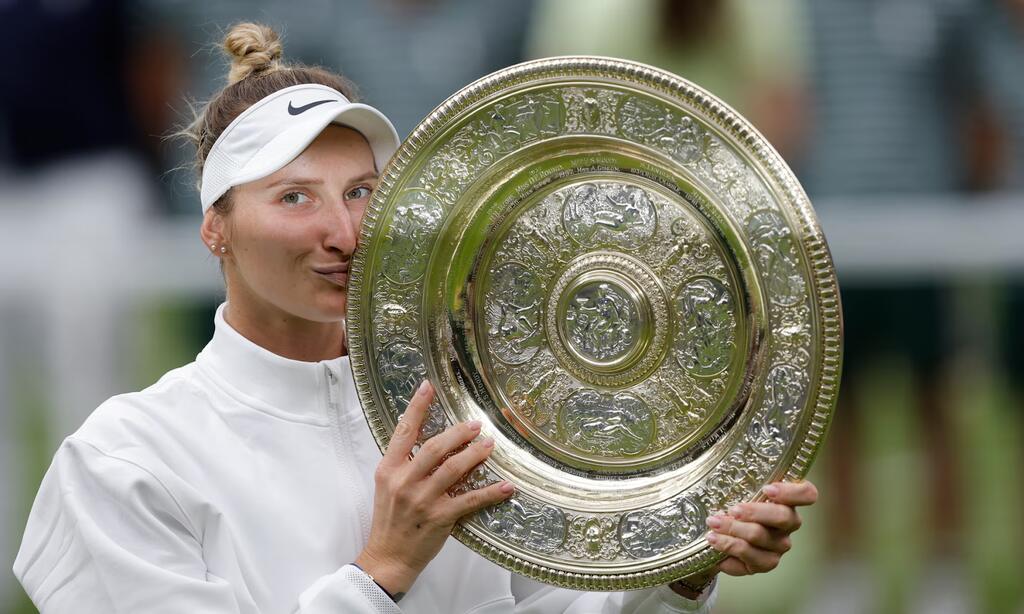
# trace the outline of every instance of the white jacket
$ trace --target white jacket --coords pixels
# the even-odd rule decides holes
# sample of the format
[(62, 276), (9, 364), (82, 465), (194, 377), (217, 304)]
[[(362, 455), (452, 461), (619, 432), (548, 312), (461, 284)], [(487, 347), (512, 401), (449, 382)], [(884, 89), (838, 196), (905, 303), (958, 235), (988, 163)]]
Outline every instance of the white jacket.
[(44, 613), (426, 613), (634, 613), (710, 611), (714, 593), (698, 602), (686, 600), (665, 587), (621, 593), (584, 593), (541, 585), (497, 567), (451, 538), (397, 606), (365, 575), (349, 563), (360, 553), (369, 534), (373, 499), (373, 473), (381, 456), (358, 404), (347, 357), (316, 363), (299, 362), (275, 355), (241, 336), (224, 321), (222, 304), (217, 312), (215, 336), (193, 363), (170, 372), (145, 391), (117, 396), (102, 404), (75, 434), (64, 440), (43, 480), (13, 569), (36, 606)]

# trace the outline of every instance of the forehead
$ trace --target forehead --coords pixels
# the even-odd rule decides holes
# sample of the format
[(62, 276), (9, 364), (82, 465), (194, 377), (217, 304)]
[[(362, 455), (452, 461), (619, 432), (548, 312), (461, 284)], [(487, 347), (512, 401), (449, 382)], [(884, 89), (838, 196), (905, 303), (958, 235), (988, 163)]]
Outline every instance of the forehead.
[(332, 168), (342, 167), (354, 169), (361, 173), (374, 168), (374, 159), (372, 149), (364, 136), (354, 129), (336, 124), (331, 124), (321, 132), (303, 152), (281, 170), (286, 170), (290, 167), (327, 164)]

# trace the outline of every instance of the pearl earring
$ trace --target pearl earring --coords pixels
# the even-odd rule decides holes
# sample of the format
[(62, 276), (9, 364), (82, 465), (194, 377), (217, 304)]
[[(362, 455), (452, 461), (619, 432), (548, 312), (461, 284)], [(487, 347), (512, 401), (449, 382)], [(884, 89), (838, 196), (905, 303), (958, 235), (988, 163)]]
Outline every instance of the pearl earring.
[(225, 254), (227, 252), (227, 248), (225, 246), (221, 246), (220, 248), (220, 252), (223, 254)]

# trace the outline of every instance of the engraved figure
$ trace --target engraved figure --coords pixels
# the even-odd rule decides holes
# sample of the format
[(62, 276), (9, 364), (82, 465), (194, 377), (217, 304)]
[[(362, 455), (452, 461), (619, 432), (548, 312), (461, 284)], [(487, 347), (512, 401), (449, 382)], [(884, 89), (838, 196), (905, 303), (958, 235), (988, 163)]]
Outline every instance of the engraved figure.
[(406, 341), (394, 341), (384, 347), (378, 355), (378, 371), (387, 402), (396, 415), (404, 412), (413, 393), (419, 384), (426, 376), (426, 369), (421, 352), (417, 347)]
[(483, 509), (478, 514), (478, 518), (485, 527), (495, 534), (542, 553), (550, 553), (559, 548), (565, 540), (566, 532), (566, 521), (563, 513), (560, 509), (528, 499), (522, 496), (515, 496), (494, 506)]
[(639, 510), (623, 515), (619, 525), (619, 540), (624, 550), (631, 556), (639, 559), (657, 556), (669, 551), (685, 547), (704, 533), (704, 519), (707, 515), (701, 503), (687, 497), (682, 497), (658, 508), (647, 510)]
[(385, 343), (397, 336), (410, 338), (415, 336), (417, 328), (416, 312), (396, 302), (387, 302), (376, 308), (379, 314), (378, 325), (378, 337), (382, 337)]
[(483, 165), (489, 165), (499, 156), (541, 137), (561, 134), (565, 113), (561, 101), (552, 94), (533, 93), (495, 103), (489, 113), (476, 122), (474, 133), (478, 141), (476, 152)]
[(418, 280), (424, 273), (430, 248), (443, 213), (440, 203), (429, 193), (419, 190), (406, 190), (398, 200), (391, 227), (386, 238), (383, 259), (383, 274), (389, 280), (397, 283), (406, 284)]
[(544, 337), (540, 333), (540, 308), (543, 297), (541, 283), (537, 276), (523, 264), (514, 261), (503, 264), (492, 271), (491, 283), (485, 298), (486, 302), (485, 308), (488, 338), (494, 355), (508, 364), (518, 364), (528, 361), (541, 346)]
[(713, 511), (723, 511), (731, 505), (748, 499), (758, 492), (770, 473), (771, 467), (762, 456), (750, 453), (751, 449), (745, 445), (740, 449), (736, 449), (727, 456), (707, 479), (706, 508)]
[(687, 283), (680, 288), (675, 302), (679, 320), (679, 329), (675, 342), (675, 353), (678, 364), (692, 374), (703, 376), (715, 375), (727, 367), (736, 349), (735, 335), (736, 321), (732, 297), (725, 285), (713, 278), (701, 277)]
[(524, 142), (538, 138), (556, 136), (561, 134), (565, 120), (565, 110), (560, 99), (549, 93), (528, 94), (515, 109), (512, 114), (512, 122), (520, 128), (520, 134)]
[(621, 289), (611, 283), (599, 282), (584, 285), (577, 289), (568, 302), (566, 309), (566, 329), (571, 344), (584, 355), (598, 361), (613, 359), (625, 354), (634, 344), (638, 334), (637, 330), (638, 324), (636, 310), (632, 300), (623, 294)]
[(704, 133), (690, 116), (681, 116), (675, 111), (654, 101), (630, 96), (619, 106), (619, 117), (620, 133), (631, 140), (654, 146), (668, 153), (683, 163), (690, 163), (700, 157), (704, 150)]
[(553, 383), (558, 373), (553, 368), (542, 373), (535, 381), (525, 384), (519, 375), (511, 375), (506, 382), (506, 389), (512, 409), (519, 415), (532, 421), (540, 427), (547, 422), (548, 416), (538, 414), (537, 405), (542, 395)]
[(435, 402), (430, 405), (429, 410), (421, 428), (418, 440), (421, 443), (440, 433), (447, 427), (448, 423), (447, 419), (442, 407), (439, 403)]
[(654, 234), (656, 211), (649, 195), (640, 187), (607, 183), (585, 183), (575, 187), (566, 199), (563, 208), (563, 223), (567, 233), (581, 245), (595, 245), (603, 243), (610, 243), (626, 248), (637, 248)]
[(736, 154), (732, 150), (717, 141), (707, 152), (708, 158), (711, 165), (712, 176), (723, 185), (729, 185), (737, 181), (740, 177), (745, 167), (740, 161)]
[(793, 433), (799, 413), (807, 396), (808, 376), (804, 370), (790, 364), (780, 364), (773, 367), (767, 376), (765, 402), (765, 411), (754, 419), (748, 428), (748, 434), (751, 445), (757, 452), (773, 460), (781, 455), (787, 445), (793, 438)]
[(498, 479), (486, 466), (481, 464), (476, 466), (447, 491), (453, 496), (457, 496), (485, 487), (498, 481)]
[(616, 395), (602, 394), (593, 390), (580, 390), (565, 401), (561, 408), (559, 424), (564, 442), (584, 452), (607, 457), (616, 457), (637, 455), (647, 450), (655, 439), (655, 420), (647, 405), (640, 399), (628, 393), (620, 393)]
[(612, 111), (619, 96), (617, 92), (604, 89), (584, 89), (568, 88), (563, 91), (566, 115), (565, 122), (565, 131), (569, 133), (614, 134), (616, 129), (614, 118)]
[(746, 227), (756, 252), (756, 259), (767, 282), (769, 300), (779, 305), (790, 306), (800, 302), (805, 296), (805, 283), (798, 266), (798, 251), (790, 230), (778, 213), (770, 210), (761, 210), (753, 213), (747, 218)]

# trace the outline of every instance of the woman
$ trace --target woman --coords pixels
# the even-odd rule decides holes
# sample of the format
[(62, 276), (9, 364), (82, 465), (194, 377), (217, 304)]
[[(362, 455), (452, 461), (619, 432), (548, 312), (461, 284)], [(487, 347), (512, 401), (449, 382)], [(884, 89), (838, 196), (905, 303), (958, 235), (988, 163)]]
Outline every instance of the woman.
[(149, 389), (109, 399), (59, 448), (33, 508), (14, 571), (42, 612), (628, 612), (709, 611), (710, 583), (719, 571), (738, 576), (774, 568), (800, 521), (793, 506), (813, 503), (817, 494), (809, 483), (771, 485), (765, 493), (775, 502), (743, 505), (708, 520), (711, 544), (730, 555), (712, 572), (654, 589), (622, 593), (582, 593), (544, 586), (510, 573), (477, 556), (448, 535), (458, 518), (513, 495), (512, 484), (499, 483), (452, 498), (445, 493), (459, 477), (489, 456), (493, 441), (478, 438), (480, 423), (461, 423), (433, 438), (409, 459), (434, 391), (426, 381), (413, 397), (383, 458), (375, 446), (356, 397), (344, 345), (347, 276), (359, 225), (379, 171), (399, 144), (390, 122), (375, 109), (355, 103), (348, 83), (323, 69), (281, 65), (281, 46), (272, 30), (240, 23), (224, 39), (232, 63), (228, 86), (210, 102), (194, 126), (204, 215), (200, 236), (222, 263), (229, 300), (217, 310), (214, 337), (193, 363), (168, 373)]

